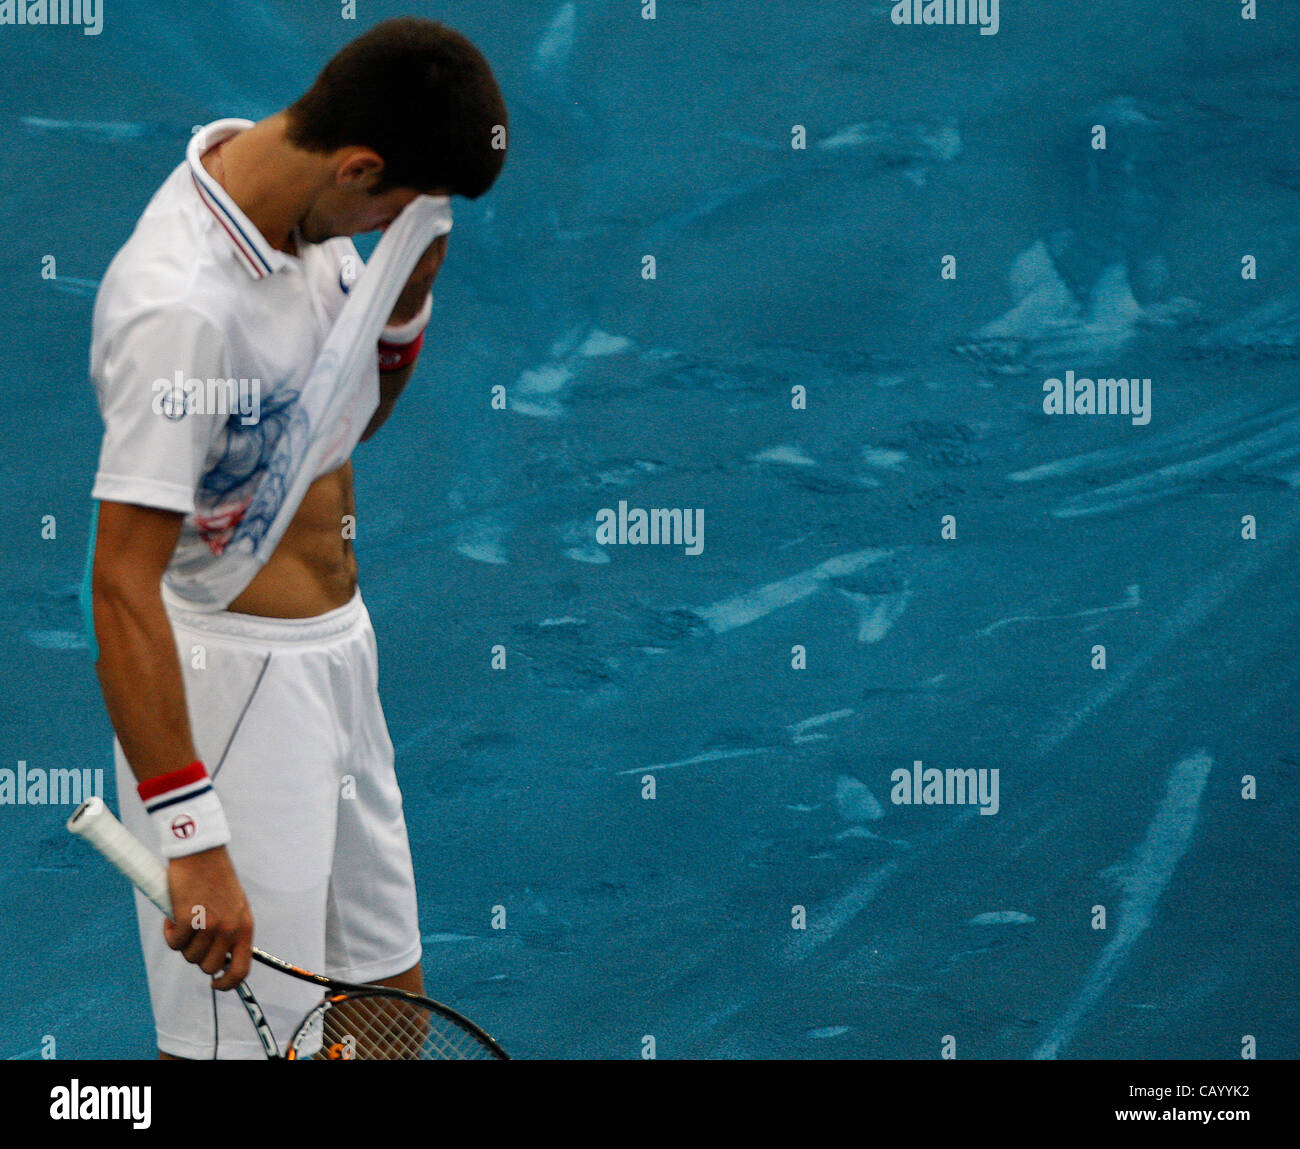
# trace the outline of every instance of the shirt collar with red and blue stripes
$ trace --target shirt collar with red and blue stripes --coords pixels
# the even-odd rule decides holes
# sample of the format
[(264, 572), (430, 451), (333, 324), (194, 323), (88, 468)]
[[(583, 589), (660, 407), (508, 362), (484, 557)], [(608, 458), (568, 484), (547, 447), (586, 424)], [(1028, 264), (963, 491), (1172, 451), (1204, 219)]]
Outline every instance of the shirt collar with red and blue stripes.
[(275, 249), (200, 162), (202, 155), (225, 140), (253, 126), (253, 121), (233, 118), (211, 122), (193, 135), (187, 148), (187, 158), (195, 187), (200, 198), (228, 236), (242, 264), (255, 279), (262, 279), (287, 266), (291, 260), (286, 254)]

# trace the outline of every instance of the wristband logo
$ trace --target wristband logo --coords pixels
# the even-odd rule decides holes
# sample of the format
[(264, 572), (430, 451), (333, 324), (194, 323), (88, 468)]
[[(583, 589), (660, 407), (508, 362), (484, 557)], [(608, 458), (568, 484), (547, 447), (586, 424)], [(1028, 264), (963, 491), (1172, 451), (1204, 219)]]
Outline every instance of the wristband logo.
[(173, 836), (181, 840), (192, 838), (196, 831), (196, 826), (192, 817), (187, 814), (180, 814), (172, 819), (170, 826)]

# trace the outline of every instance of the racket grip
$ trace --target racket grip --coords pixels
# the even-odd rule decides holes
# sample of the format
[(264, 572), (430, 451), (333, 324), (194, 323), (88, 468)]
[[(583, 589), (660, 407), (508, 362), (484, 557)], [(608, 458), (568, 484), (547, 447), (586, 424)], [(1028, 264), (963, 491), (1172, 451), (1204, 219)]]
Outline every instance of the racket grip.
[(91, 844), (170, 919), (172, 914), (167, 870), (163, 862), (153, 855), (118, 820), (99, 797), (92, 797), (77, 808), (67, 822), (67, 829)]

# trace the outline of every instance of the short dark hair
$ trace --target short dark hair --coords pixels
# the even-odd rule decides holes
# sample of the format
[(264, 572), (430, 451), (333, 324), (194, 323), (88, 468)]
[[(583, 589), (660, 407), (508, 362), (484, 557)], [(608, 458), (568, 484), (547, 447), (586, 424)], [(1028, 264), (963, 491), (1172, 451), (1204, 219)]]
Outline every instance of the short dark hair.
[(328, 62), (309, 90), (288, 109), (290, 143), (311, 152), (327, 152), (350, 145), (369, 147), (384, 159), (385, 171), (375, 194), (400, 186), (423, 192), (445, 187), (455, 194), (475, 199), (490, 188), (504, 164), (507, 115), (504, 100), (486, 59), (465, 36), (436, 22), (409, 16), (382, 22), (347, 45)]

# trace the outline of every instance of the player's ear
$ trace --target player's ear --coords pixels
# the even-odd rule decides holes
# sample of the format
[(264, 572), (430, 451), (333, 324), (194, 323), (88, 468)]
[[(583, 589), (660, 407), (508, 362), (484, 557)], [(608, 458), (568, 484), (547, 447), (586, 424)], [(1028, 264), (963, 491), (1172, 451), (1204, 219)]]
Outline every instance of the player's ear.
[(385, 167), (383, 159), (371, 149), (360, 147), (353, 147), (342, 150), (336, 166), (336, 182), (344, 189), (350, 191), (373, 193), (381, 186)]

